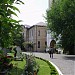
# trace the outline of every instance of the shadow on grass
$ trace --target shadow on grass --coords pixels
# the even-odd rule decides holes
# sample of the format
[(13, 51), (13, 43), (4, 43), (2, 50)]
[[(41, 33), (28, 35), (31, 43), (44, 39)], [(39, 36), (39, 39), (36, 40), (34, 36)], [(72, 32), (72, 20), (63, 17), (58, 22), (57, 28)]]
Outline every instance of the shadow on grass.
[(7, 75), (21, 75), (23, 72), (25, 68), (25, 64), (26, 64), (25, 60), (21, 61), (12, 61), (11, 63), (13, 64), (13, 68), (8, 72), (11, 73)]
[(21, 75), (22, 74), (24, 69), (18, 68), (14, 66), (10, 71), (9, 70), (10, 75)]

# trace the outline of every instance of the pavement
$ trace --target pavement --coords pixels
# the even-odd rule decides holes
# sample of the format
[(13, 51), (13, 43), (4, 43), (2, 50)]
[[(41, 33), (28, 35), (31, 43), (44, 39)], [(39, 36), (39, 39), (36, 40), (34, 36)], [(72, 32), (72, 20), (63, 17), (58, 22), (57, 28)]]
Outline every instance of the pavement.
[(41, 53), (33, 52), (33, 56), (34, 55), (38, 57), (40, 57), (47, 60), (52, 62), (54, 64), (59, 68), (63, 75), (75, 75), (75, 55), (70, 55), (58, 54), (54, 54), (53, 59), (51, 59), (48, 53)]

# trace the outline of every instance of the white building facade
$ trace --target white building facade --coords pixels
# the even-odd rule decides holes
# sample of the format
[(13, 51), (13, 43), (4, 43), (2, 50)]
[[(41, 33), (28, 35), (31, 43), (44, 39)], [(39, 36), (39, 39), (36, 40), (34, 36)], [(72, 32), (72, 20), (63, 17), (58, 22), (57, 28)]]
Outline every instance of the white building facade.
[(50, 42), (55, 39), (54, 38), (52, 35), (50, 30), (47, 30), (47, 45), (48, 49), (50, 46)]
[[(47, 48), (51, 47), (50, 46), (50, 42), (53, 40), (55, 40), (53, 36), (52, 35), (51, 31), (48, 29), (47, 32)], [(49, 6), (48, 4), (49, 10), (51, 8), (53, 0), (49, 0)]]

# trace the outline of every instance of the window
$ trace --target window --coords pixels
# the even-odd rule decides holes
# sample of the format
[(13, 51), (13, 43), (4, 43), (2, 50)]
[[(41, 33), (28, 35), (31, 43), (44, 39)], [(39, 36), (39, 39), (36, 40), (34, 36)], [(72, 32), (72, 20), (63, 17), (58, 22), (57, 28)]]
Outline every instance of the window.
[(40, 36), (40, 29), (38, 32), (38, 36)]
[(40, 41), (38, 41), (38, 48), (40, 48)]
[(45, 41), (45, 46), (47, 46), (47, 41)]

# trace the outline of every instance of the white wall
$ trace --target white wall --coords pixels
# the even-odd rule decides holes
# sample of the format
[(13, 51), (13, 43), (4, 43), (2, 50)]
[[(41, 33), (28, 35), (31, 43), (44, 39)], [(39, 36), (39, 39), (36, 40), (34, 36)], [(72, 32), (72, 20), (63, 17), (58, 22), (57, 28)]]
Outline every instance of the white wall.
[(51, 40), (55, 40), (54, 39), (51, 34), (49, 29), (48, 31), (47, 29), (47, 47), (51, 46), (50, 45)]
[(51, 8), (52, 2), (52, 0), (49, 0), (49, 8)]

